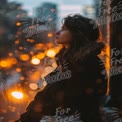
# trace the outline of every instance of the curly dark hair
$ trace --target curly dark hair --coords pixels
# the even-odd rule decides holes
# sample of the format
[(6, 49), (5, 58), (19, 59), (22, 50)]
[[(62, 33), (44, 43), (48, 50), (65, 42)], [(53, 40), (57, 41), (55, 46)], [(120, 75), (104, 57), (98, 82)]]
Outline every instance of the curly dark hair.
[(77, 63), (75, 62), (79, 60), (82, 61), (86, 57), (91, 54), (93, 54), (98, 55), (104, 47), (104, 43), (99, 40), (100, 34), (99, 28), (96, 26), (98, 28), (94, 28), (94, 24), (96, 24), (95, 20), (88, 18), (84, 17), (79, 14), (71, 15), (71, 14), (69, 15), (63, 19), (62, 24), (66, 26), (72, 34), (72, 38), (73, 37), (71, 41), (70, 46), (68, 49), (64, 47), (62, 48), (56, 56), (59, 60), (60, 61), (65, 58), (71, 62)]

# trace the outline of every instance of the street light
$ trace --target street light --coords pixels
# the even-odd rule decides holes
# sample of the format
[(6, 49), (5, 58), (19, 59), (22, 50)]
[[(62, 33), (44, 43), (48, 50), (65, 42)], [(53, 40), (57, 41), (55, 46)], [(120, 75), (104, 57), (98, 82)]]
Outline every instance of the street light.
[(51, 58), (53, 58), (56, 54), (56, 53), (54, 49), (50, 49), (48, 50), (46, 55)]
[(40, 61), (38, 58), (34, 57), (33, 57), (31, 61), (32, 64), (37, 65), (41, 62)]
[(15, 98), (18, 99), (22, 99), (24, 95), (23, 94), (23, 93), (18, 91), (14, 91), (10, 94)]

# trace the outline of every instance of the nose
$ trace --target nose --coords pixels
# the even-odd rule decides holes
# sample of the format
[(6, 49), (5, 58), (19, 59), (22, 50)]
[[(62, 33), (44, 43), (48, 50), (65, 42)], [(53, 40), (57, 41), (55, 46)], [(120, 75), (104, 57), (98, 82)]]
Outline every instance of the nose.
[(60, 35), (60, 30), (58, 31), (57, 32), (56, 30), (55, 35)]

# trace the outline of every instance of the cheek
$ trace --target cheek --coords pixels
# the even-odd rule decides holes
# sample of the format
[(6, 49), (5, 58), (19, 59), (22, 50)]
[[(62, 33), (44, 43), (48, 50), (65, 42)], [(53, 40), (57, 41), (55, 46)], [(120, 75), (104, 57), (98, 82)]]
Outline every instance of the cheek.
[(69, 43), (71, 41), (72, 37), (70, 33), (62, 33), (60, 36), (60, 40), (63, 44), (63, 41), (65, 43)]

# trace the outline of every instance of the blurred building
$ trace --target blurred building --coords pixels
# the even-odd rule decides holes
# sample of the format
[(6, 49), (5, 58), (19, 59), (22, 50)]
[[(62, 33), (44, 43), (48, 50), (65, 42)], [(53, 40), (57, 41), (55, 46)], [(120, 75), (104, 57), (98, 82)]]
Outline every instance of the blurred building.
[(38, 39), (36, 40), (41, 40), (44, 42), (42, 43), (50, 42), (54, 42), (55, 38), (54, 40), (54, 35), (57, 23), (57, 5), (53, 3), (48, 2), (44, 2), (42, 5), (37, 7), (35, 11), (35, 17), (37, 18), (33, 18), (32, 23), (32, 25), (37, 25), (38, 23), (38, 28), (40, 32), (38, 35)]
[(7, 3), (7, 0), (0, 0), (0, 4), (2, 4), (2, 5)]
[(94, 18), (96, 17), (96, 12), (95, 14), (96, 10), (94, 2), (91, 4), (87, 4), (83, 1), (81, 5), (81, 3), (79, 4), (64, 4), (64, 2), (60, 0), (58, 4), (58, 28), (60, 28), (61, 24), (61, 20), (69, 14), (74, 14), (78, 13), (82, 15), (87, 17)]

